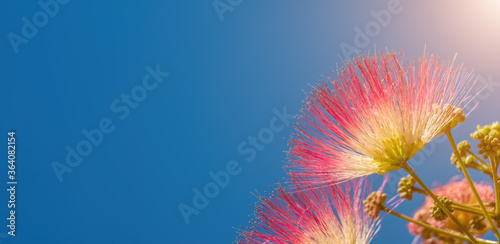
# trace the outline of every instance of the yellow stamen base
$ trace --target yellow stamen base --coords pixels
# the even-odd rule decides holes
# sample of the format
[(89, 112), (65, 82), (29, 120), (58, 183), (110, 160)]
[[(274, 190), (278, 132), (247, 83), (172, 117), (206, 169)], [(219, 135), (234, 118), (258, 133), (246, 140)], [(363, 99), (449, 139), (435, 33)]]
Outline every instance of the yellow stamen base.
[(420, 139), (415, 142), (407, 143), (404, 136), (400, 137), (393, 134), (392, 138), (383, 141), (383, 150), (376, 150), (376, 154), (373, 158), (372, 164), (378, 168), (377, 174), (384, 174), (390, 171), (394, 171), (402, 168), (404, 163), (410, 159), (419, 151), (423, 149), (426, 143), (420, 140)]

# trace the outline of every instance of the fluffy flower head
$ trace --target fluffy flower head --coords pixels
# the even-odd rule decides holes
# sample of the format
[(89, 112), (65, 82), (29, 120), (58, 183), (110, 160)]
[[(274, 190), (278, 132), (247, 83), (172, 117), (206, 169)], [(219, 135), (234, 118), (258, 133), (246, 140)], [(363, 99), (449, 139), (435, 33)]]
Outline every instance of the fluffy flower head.
[(261, 197), (255, 214), (257, 220), (249, 230), (243, 232), (238, 243), (298, 244), (329, 244), (333, 243), (346, 244), (362, 244), (369, 243), (378, 230), (380, 222), (371, 218), (363, 212), (363, 201), (368, 189), (367, 185), (360, 179), (337, 185), (331, 185), (309, 190), (300, 189), (301, 185), (295, 185), (298, 189), (292, 192), (288, 191), (281, 187), (277, 188), (274, 193), (267, 198)]
[(465, 119), (462, 109), (470, 99), (468, 95), (475, 82), (471, 77), (471, 73), (466, 71), (461, 67), (455, 68), (453, 62), (445, 62), (434, 56), (425, 55), (414, 62), (410, 63), (401, 54), (381, 52), (370, 57), (360, 56), (349, 62), (338, 72), (336, 80), (329, 78), (329, 82), (316, 86), (306, 100), (296, 125), (297, 134), (293, 136), (290, 145), (290, 166), (292, 175), (306, 176), (320, 183), (340, 182), (375, 173), (382, 174), (399, 169), (429, 142), (446, 130), (452, 128)]

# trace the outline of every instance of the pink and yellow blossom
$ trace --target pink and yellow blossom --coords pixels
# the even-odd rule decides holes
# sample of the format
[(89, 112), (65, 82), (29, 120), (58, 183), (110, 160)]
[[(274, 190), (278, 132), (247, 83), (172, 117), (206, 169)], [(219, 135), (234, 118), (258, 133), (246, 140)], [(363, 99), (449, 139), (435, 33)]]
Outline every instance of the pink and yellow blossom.
[(363, 200), (369, 188), (360, 178), (343, 184), (320, 187), (309, 190), (302, 189), (300, 185), (296, 185), (297, 189), (289, 192), (282, 187), (277, 188), (274, 193), (267, 198), (261, 196), (255, 215), (257, 220), (249, 230), (243, 232), (238, 243), (298, 244), (329, 244), (333, 243), (346, 244), (359, 244), (370, 243), (379, 228), (379, 221), (371, 218), (363, 212)]
[(329, 78), (329, 82), (316, 86), (306, 100), (295, 127), (297, 131), (290, 143), (290, 162), (289, 167), (292, 175), (306, 177), (315, 183), (336, 183), (375, 173), (382, 174), (399, 169), (429, 142), (443, 133), (445, 129), (450, 129), (465, 120), (463, 109), (471, 98), (469, 94), (475, 81), (471, 73), (462, 67), (455, 67), (454, 62), (446, 62), (432, 55), (426, 54), (413, 63), (406, 60), (401, 54), (381, 52), (370, 57), (360, 56), (349, 62), (338, 72), (336, 80)]

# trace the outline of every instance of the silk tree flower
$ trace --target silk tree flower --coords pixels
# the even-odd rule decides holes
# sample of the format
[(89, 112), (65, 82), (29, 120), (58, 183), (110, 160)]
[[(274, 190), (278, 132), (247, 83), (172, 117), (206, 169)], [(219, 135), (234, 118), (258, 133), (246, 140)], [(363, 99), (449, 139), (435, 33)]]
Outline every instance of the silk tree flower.
[(291, 138), (289, 151), (290, 159), (289, 167), (291, 175), (306, 176), (316, 183), (336, 183), (375, 173), (382, 174), (399, 169), (429, 142), (443, 133), (445, 129), (450, 129), (466, 119), (462, 110), (472, 98), (469, 94), (475, 82), (471, 72), (466, 70), (463, 66), (455, 67), (454, 61), (446, 62), (432, 55), (425, 54), (416, 61), (407, 61), (402, 54), (381, 52), (370, 57), (360, 56), (349, 62), (337, 73), (337, 79), (328, 78), (329, 82), (315, 86), (305, 102), (295, 126), (297, 133)]
[(267, 198), (261, 196), (255, 212), (256, 222), (252, 222), (252, 227), (242, 233), (237, 243), (300, 244), (329, 244), (333, 243), (346, 244), (362, 244), (370, 242), (379, 229), (380, 220), (374, 220), (363, 212), (363, 200), (370, 188), (367, 184), (363, 183), (364, 179), (358, 179), (342, 184), (325, 186), (307, 190), (296, 184), (297, 190), (287, 191), (283, 187), (279, 187)]
[[(463, 204), (478, 204), (467, 182), (465, 181), (460, 181), (458, 182), (452, 182), (432, 191), (439, 197), (447, 197), (449, 200)], [(447, 218), (445, 220), (439, 221), (432, 217), (431, 218), (430, 210), (432, 207), (434, 202), (431, 197), (426, 197), (425, 202), (422, 207), (416, 211), (413, 218), (426, 223), (434, 227), (441, 229), (448, 229), (460, 232), (460, 230), (455, 223)], [(452, 213), (460, 222), (464, 226), (475, 236), (484, 235), (490, 228), (490, 227), (485, 219), (473, 214), (456, 210)], [(409, 223), (408, 227), (410, 234), (420, 237), (426, 243), (454, 243), (450, 239), (428, 231), (424, 228), (413, 223)], [(491, 186), (484, 184), (479, 184), (475, 183), (476, 190), (484, 203), (493, 203), (495, 200), (495, 196), (494, 191)], [(490, 207), (490, 211), (494, 209), (494, 207)]]

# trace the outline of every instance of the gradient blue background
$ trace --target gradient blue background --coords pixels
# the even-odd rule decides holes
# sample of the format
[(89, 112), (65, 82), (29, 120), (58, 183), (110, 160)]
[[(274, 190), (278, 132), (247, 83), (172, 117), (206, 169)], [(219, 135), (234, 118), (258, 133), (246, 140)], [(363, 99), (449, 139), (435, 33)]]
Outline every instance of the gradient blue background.
[[(9, 129), (17, 130), (17, 222), (16, 237), (0, 237), (2, 243), (230, 243), (236, 239), (236, 228), (247, 226), (256, 199), (250, 192), (267, 190), (286, 175), (283, 169), (288, 140), (293, 130), (289, 127), (274, 135), (274, 139), (250, 163), (236, 150), (239, 144), (268, 126), (275, 108), (281, 111), (285, 105), (289, 113), (297, 113), (310, 84), (317, 83), (345, 58), (339, 46), (343, 42), (354, 45), (355, 27), (364, 28), (373, 18), (370, 12), (387, 9), (387, 1), (244, 1), (224, 14), (222, 22), (211, 1), (72, 1), (60, 7), (59, 12), (15, 53), (7, 37), (9, 31), (20, 35), (23, 15), (29, 19), (41, 9), (37, 2), (6, 0), (0, 9), (0, 68), (2, 117), (0, 127), (4, 137)], [(478, 123), (487, 124), (500, 118), (500, 46), (500, 5), (495, 1), (413, 1), (401, 0), (402, 12), (393, 16), (389, 24), (381, 29), (360, 52), (366, 52), (376, 44), (378, 49), (404, 50), (408, 57), (420, 55), (424, 48), (447, 59), (458, 53), (457, 59), (491, 81), (487, 96), (455, 133), (458, 140), (465, 139)], [(73, 147), (84, 138), (81, 131), (96, 128), (102, 118), (110, 118), (116, 127), (91, 154), (60, 183), (50, 165), (55, 161), (64, 162), (66, 145)], [(193, 188), (202, 188), (210, 181), (209, 172), (223, 170), (229, 160), (239, 161), (242, 170), (199, 214), (191, 216), (189, 225), (185, 223), (178, 209), (180, 203), (192, 204)], [(123, 93), (129, 93), (147, 73), (145, 67), (158, 65), (171, 75), (123, 120), (110, 110), (111, 103)], [(436, 181), (444, 183), (458, 172), (449, 162), (450, 148), (446, 142), (428, 148), (429, 156), (414, 169), (430, 184)], [(410, 243), (412, 239), (401, 220), (388, 215), (373, 243)], [(4, 189), (0, 195), (0, 233), (6, 233), (7, 203), (8, 194)], [(413, 202), (404, 202), (397, 210), (410, 215), (424, 200), (418, 195)], [(0, 168), (0, 187), (6, 188), (7, 158)], [(478, 181), (487, 179), (473, 172)], [(392, 195), (395, 191), (388, 186), (385, 191)], [(381, 181), (377, 175), (375, 186)]]

